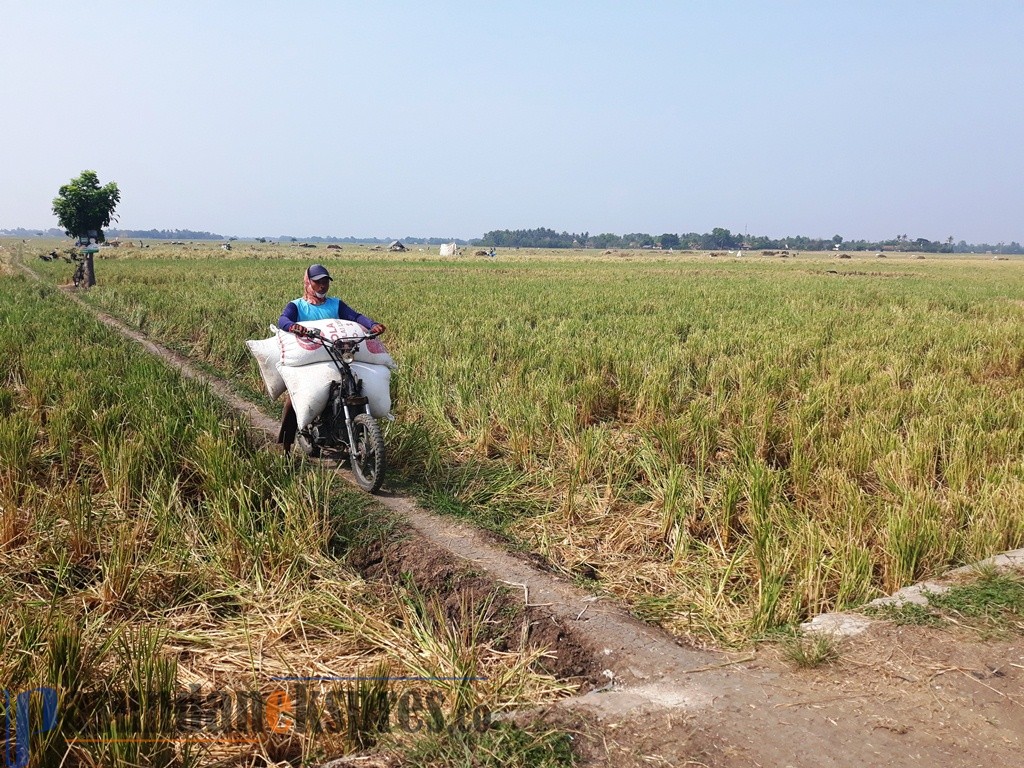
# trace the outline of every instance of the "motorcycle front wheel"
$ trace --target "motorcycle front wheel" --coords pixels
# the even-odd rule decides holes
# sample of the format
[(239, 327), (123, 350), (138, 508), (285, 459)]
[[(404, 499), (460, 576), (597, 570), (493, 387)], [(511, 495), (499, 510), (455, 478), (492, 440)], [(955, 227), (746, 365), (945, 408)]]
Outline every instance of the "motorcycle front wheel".
[(385, 469), (385, 453), (384, 442), (380, 427), (376, 420), (367, 413), (361, 413), (354, 418), (353, 425), (354, 444), (350, 449), (351, 465), (357, 484), (363, 489), (374, 494), (382, 485)]

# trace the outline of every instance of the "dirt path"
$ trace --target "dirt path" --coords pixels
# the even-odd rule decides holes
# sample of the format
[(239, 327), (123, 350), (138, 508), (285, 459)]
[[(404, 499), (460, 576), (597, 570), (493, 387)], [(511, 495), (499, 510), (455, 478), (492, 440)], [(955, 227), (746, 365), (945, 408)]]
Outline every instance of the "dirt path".
[[(598, 599), (520, 557), (508, 553), (479, 530), (423, 511), (408, 497), (383, 494), (379, 502), (407, 520), (416, 534), (499, 582), (520, 590), (535, 622), (552, 622), (556, 637), (571, 635), (575, 649), (585, 648), (603, 686), (533, 714), (575, 731), (579, 749), (590, 765), (827, 766), (1004, 766), (1019, 764), (1024, 733), (1024, 642), (982, 642), (968, 634), (918, 628), (901, 629), (880, 621), (844, 644), (839, 663), (815, 671), (794, 671), (770, 650), (734, 656), (684, 647), (662, 631), (635, 620), (610, 600)], [(273, 442), (278, 424), (222, 381), (199, 371), (188, 359), (155, 343), (106, 314), (94, 310), (68, 291), (68, 295), (110, 326), (177, 368), (185, 377), (205, 383)]]

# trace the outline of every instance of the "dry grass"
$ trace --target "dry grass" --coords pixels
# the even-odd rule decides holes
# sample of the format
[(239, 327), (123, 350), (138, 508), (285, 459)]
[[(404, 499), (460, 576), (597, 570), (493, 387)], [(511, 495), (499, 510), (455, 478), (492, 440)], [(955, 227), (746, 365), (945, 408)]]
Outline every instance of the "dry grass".
[[(646, 617), (701, 642), (737, 642), (819, 612), (854, 606), (936, 571), (1024, 544), (1023, 412), (1024, 310), (1013, 303), (1024, 284), (1020, 262), (944, 259), (835, 262), (830, 256), (778, 260), (705, 258), (699, 255), (502, 252), (497, 260), (437, 260), (425, 254), (390, 258), (348, 247), (329, 257), (343, 299), (392, 328), (387, 342), (403, 368), (396, 380), (400, 417), (386, 436), (399, 472), (423, 487), (435, 504), (511, 534), (570, 576), (593, 579)], [(329, 259), (326, 251), (238, 245), (227, 257), (201, 246), (155, 247), (99, 263), (101, 286), (89, 299), (211, 365), (255, 394), (260, 380), (240, 341), (259, 336), (296, 291), (304, 261)]]
[[(434, 682), (397, 682), (383, 689), (393, 697), (418, 684), (435, 692), (445, 719), (472, 707), (496, 711), (563, 696), (568, 686), (535, 671), (540, 648), (514, 652), (495, 648), (494, 616), (487, 605), (465, 606), (463, 623), (453, 627), (432, 601), (408, 588), (366, 583), (333, 552), (365, 527), (385, 536), (388, 529), (380, 512), (328, 471), (296, 468), (279, 454), (263, 449), (207, 389), (188, 382), (68, 304), (54, 291), (17, 277), (0, 280), (0, 355), (5, 361), (0, 388), (0, 595), (8, 609), (0, 613), (0, 678), (12, 693), (47, 686), (60, 691), (60, 727), (35, 738), (32, 753), (39, 765), (192, 765), (220, 758), (240, 764), (318, 759), (367, 746), (373, 739), (368, 726), (331, 733), (262, 732), (241, 743), (187, 744), (159, 701), (190, 690), (199, 695), (239, 691), (261, 694), (264, 701), (282, 686), (294, 695), (294, 684), (279, 678), (376, 676), (450, 678)], [(95, 728), (114, 717), (115, 693), (128, 691), (140, 721), (127, 726)], [(321, 693), (355, 683), (311, 684)]]

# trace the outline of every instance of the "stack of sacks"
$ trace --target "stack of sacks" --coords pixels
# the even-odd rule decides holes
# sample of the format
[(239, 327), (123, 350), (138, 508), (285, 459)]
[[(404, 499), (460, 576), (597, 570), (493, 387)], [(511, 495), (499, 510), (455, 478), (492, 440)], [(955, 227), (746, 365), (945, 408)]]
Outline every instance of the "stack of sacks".
[[(279, 330), (271, 326), (274, 335), (267, 339), (246, 341), (247, 346), (257, 361), (269, 397), (274, 401), (287, 389), (290, 394), (299, 429), (304, 428), (320, 414), (325, 407), (332, 381), (340, 381), (342, 376), (324, 348), (318, 341)], [(397, 365), (378, 339), (361, 341), (350, 366), (356, 378), (362, 382), (362, 394), (368, 398), (368, 408), (373, 418), (391, 418), (390, 376)], [(325, 339), (332, 340), (365, 336), (367, 331), (357, 323), (333, 319), (301, 323), (307, 328), (319, 330)]]

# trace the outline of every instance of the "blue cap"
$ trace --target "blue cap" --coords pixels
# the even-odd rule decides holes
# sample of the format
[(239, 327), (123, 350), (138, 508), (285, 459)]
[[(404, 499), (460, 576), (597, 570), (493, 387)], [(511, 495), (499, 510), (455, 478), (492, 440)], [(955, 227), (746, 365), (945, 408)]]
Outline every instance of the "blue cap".
[(318, 281), (324, 279), (332, 280), (332, 279), (327, 269), (323, 265), (315, 264), (308, 268), (307, 273), (308, 278), (312, 281)]

